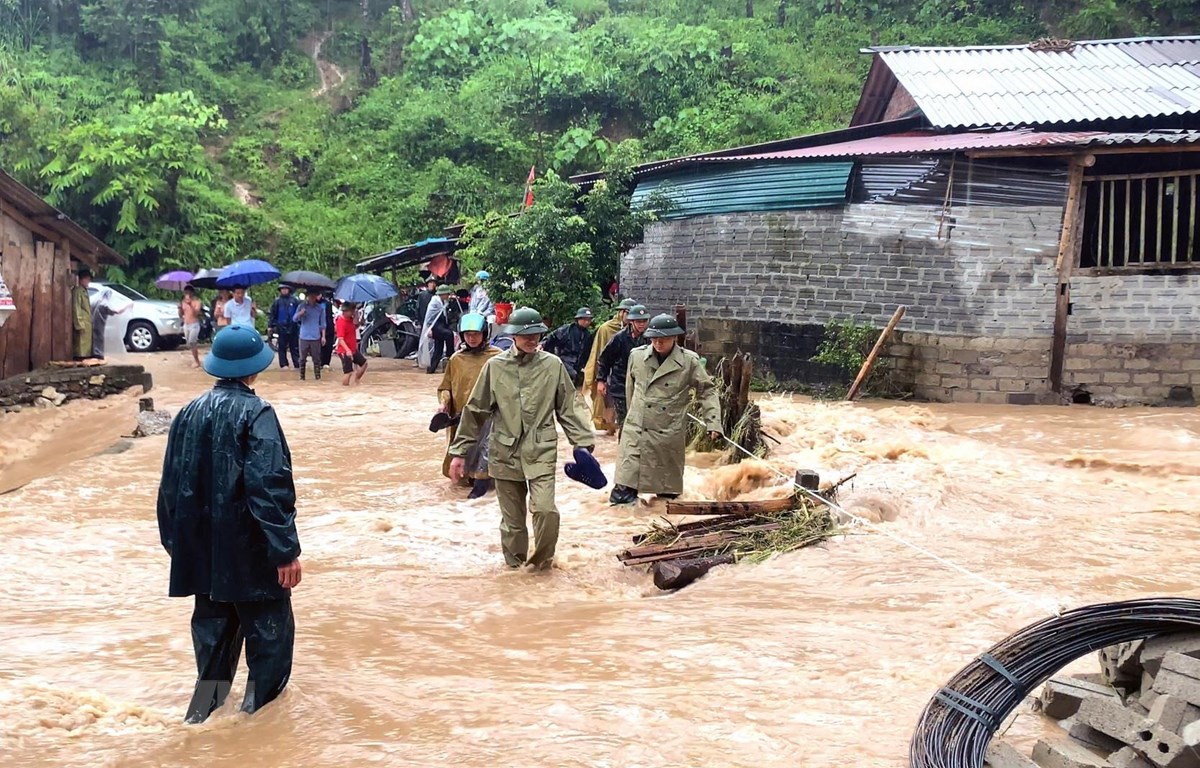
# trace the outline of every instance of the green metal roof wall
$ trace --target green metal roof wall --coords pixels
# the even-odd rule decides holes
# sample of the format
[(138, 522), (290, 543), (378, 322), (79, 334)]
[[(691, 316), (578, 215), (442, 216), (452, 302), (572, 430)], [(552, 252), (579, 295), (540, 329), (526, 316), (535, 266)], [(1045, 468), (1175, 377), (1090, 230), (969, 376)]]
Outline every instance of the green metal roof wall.
[(676, 208), (663, 216), (669, 219), (685, 218), (698, 215), (840, 206), (846, 202), (853, 162), (774, 163), (681, 169), (638, 181), (632, 197), (633, 206), (645, 203), (653, 192), (661, 190), (674, 201)]

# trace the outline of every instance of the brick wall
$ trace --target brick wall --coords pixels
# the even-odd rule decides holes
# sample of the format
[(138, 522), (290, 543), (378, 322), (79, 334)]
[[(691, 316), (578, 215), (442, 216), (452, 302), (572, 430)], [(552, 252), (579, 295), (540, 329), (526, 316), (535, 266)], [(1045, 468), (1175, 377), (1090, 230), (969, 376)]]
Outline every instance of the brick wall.
[[(756, 355), (760, 372), (770, 371), (778, 380), (824, 384), (834, 373), (808, 362), (824, 324), (849, 317), (881, 327), (900, 303), (909, 307), (890, 353), (900, 378), (918, 397), (942, 401), (1031, 403), (1060, 401), (1048, 389), (1049, 357), (1055, 310), (1056, 260), (1062, 209), (1056, 206), (963, 206), (944, 216), (939, 206), (856, 204), (841, 209), (714, 215), (656, 223), (646, 229), (644, 242), (623, 257), (621, 290), (661, 312), (675, 304), (686, 304), (706, 351), (719, 356), (739, 348)], [(1200, 276), (1137, 275), (1126, 277), (1076, 276), (1072, 281), (1072, 303), (1064, 381), (1066, 391), (1082, 386), (1100, 401), (1162, 402), (1175, 386), (1200, 386), (1200, 379), (1176, 357), (1193, 358), (1200, 345), (1200, 321), (1190, 319), (1200, 308)], [(1188, 352), (1179, 343), (1197, 343)]]

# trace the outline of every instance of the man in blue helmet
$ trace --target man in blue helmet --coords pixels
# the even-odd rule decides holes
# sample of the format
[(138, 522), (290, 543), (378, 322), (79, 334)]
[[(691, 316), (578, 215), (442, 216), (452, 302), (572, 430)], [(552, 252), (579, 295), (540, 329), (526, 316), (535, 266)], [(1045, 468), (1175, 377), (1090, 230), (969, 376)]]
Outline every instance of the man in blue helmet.
[(250, 389), (260, 372), (269, 367), (275, 355), (252, 326), (234, 323), (218, 331), (202, 367), (218, 380), (213, 388), (181, 409), (171, 426), (156, 505), (161, 541), (171, 560), (169, 596), (195, 598), (191, 626), (198, 676), (185, 722), (200, 723), (224, 702), (235, 675), (243, 641), (246, 645), (249, 678), (241, 709), (251, 713), (274, 700), (287, 685), (291, 671), (295, 629), (289, 594), (301, 579), (300, 547), (295, 522), (295, 493), (289, 449), (274, 409)]
[[(486, 319), (478, 313), (467, 313), (460, 319), (459, 328), (462, 343), (459, 350), (450, 357), (438, 390), (439, 412), (447, 415), (452, 422), (460, 418), (485, 363), (494, 356), (501, 354), (501, 349), (488, 344)], [(465, 480), (473, 489), (467, 498), (479, 498), (491, 490), (492, 483), (488, 474), (486, 449), (491, 426), (490, 418), (482, 426), (475, 447), (466, 455)], [(450, 478), (450, 466), (453, 459), (449, 452), (449, 445), (453, 443), (457, 432), (455, 424), (451, 423), (448, 428), (448, 442), (442, 470), (444, 476)]]
[(468, 311), (479, 314), (486, 318), (494, 314), (495, 310), (494, 305), (488, 294), (486, 283), (490, 278), (490, 273), (485, 270), (479, 270), (476, 275), (476, 285), (471, 289)]

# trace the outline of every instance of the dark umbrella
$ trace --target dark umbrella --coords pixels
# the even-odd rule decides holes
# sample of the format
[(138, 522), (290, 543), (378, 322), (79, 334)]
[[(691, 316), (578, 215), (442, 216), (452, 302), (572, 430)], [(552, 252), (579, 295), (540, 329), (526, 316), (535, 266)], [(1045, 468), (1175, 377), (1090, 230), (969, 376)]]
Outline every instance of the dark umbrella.
[(213, 269), (205, 268), (198, 271), (194, 276), (191, 282), (194, 288), (201, 289), (213, 289), (217, 287), (217, 281), (220, 275), (220, 269)]
[(379, 276), (367, 273), (361, 273), (344, 277), (338, 282), (334, 292), (334, 298), (343, 302), (350, 302), (356, 304), (389, 299), (397, 295), (399, 291), (390, 282)]
[(325, 291), (334, 289), (336, 284), (332, 279), (315, 272), (299, 270), (286, 273), (279, 279), (280, 283), (296, 287)]
[(280, 271), (266, 261), (249, 259), (236, 262), (223, 268), (216, 284), (222, 288), (245, 287), (274, 281), (280, 277)]

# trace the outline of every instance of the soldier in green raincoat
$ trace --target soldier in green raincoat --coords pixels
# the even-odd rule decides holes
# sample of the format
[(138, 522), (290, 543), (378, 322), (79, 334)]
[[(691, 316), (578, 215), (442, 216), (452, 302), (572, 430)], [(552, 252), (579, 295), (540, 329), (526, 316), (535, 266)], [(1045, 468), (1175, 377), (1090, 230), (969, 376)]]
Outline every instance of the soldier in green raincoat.
[[(594, 448), (594, 433), (576, 408), (575, 387), (560, 359), (537, 348), (542, 336), (549, 330), (536, 310), (522, 307), (513, 312), (503, 331), (513, 336), (513, 347), (485, 363), (462, 413), (458, 432), (449, 450), (451, 480), (459, 481), (465, 470), (465, 457), (476, 444), (481, 427), (491, 417), (493, 426), (489, 444), (489, 475), (494, 479), (502, 518), (500, 527), (503, 555), (508, 566), (514, 568), (527, 564), (534, 569), (548, 568), (552, 563), (558, 537), (560, 516), (555, 504), (555, 470), (557, 458), (556, 418), (572, 447)], [(526, 523), (527, 511), (532, 512), (535, 546), (530, 555)]]
[(92, 312), (88, 289), (92, 276), (91, 270), (85, 267), (78, 270), (78, 283), (72, 290), (73, 340), (73, 357), (77, 360), (81, 360), (91, 357), (93, 353), (93, 335)]
[(703, 420), (713, 439), (721, 433), (722, 423), (720, 403), (711, 378), (698, 354), (682, 347), (676, 340), (685, 333), (672, 316), (664, 314), (652, 318), (645, 333), (651, 345), (632, 350), (626, 380), (628, 411), (621, 437), (615, 483), (609, 502), (616, 504), (636, 503), (638, 493), (652, 493), (661, 497), (674, 498), (682, 492), (687, 438), (690, 420), (687, 416), (693, 393), (701, 408)]

